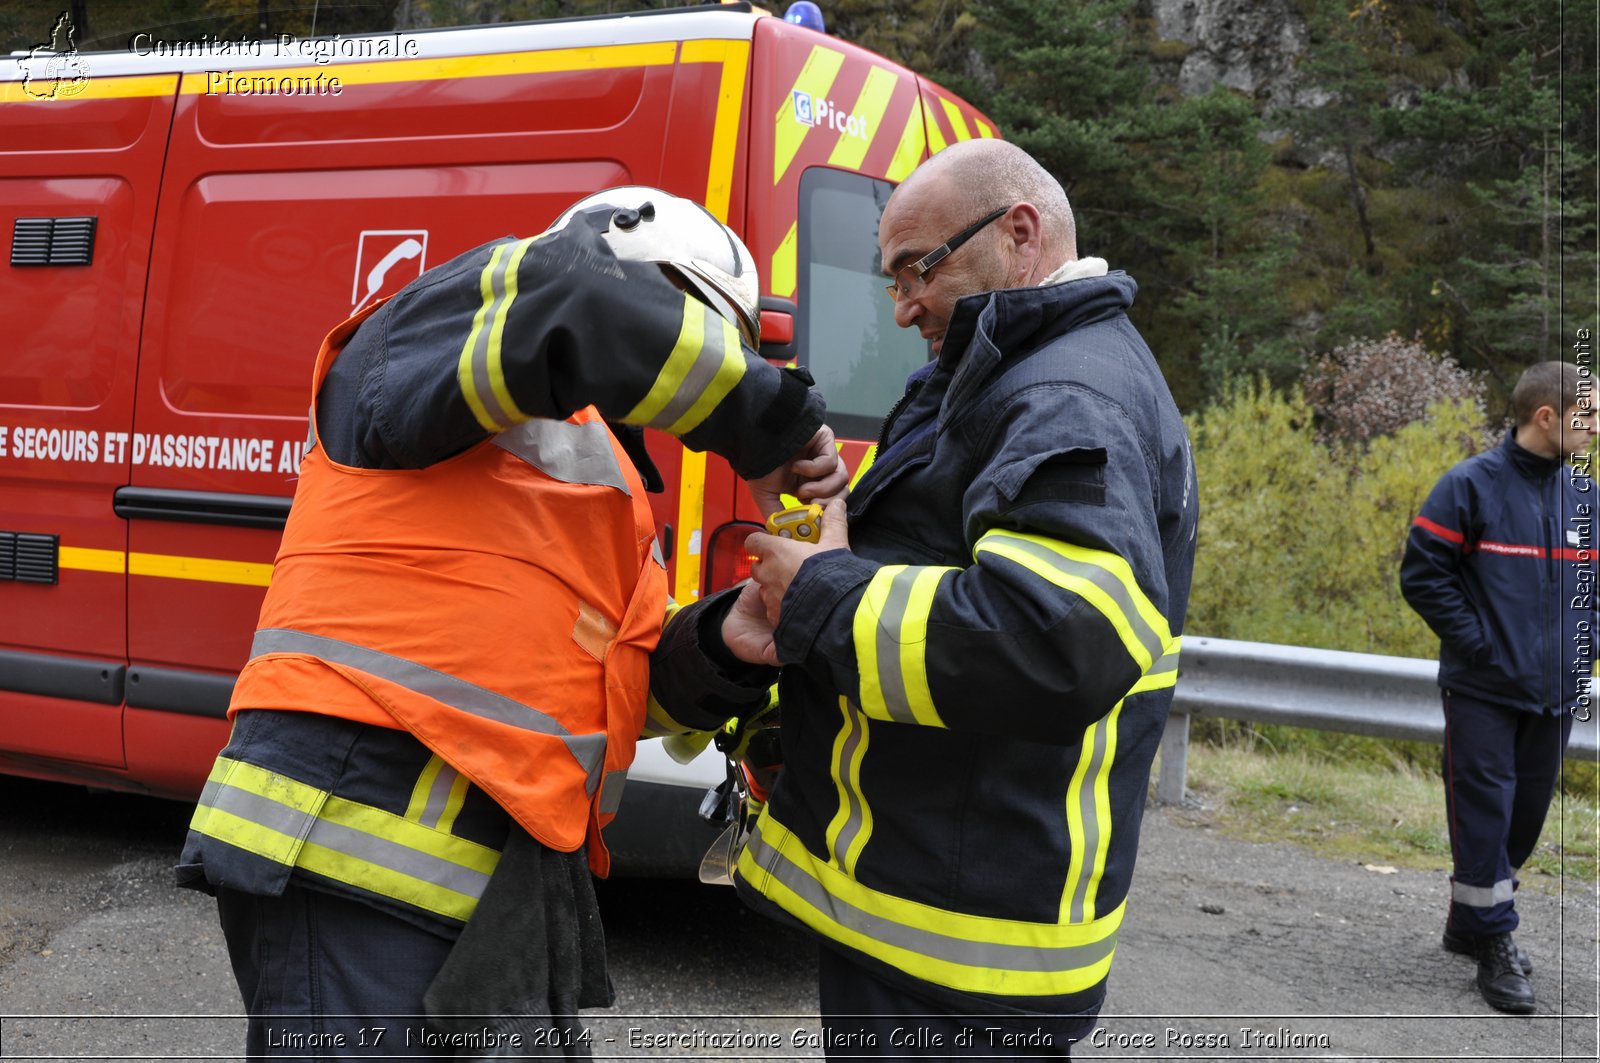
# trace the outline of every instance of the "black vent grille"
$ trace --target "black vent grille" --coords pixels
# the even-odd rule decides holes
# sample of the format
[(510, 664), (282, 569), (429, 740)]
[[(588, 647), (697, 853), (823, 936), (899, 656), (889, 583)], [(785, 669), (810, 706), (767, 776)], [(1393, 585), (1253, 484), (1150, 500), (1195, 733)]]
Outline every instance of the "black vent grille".
[(57, 266), (90, 265), (92, 261), (97, 218), (93, 217), (15, 218), (10, 262), (12, 266)]
[(58, 580), (59, 536), (32, 533), (0, 532), (0, 580), (46, 584), (56, 584)]

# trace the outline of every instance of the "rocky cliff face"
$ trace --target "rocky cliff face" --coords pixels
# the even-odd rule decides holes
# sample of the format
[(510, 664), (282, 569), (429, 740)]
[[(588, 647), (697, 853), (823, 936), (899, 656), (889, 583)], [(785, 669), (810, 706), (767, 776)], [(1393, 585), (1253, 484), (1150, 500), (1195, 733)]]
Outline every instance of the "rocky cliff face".
[(1218, 84), (1247, 93), (1259, 101), (1266, 112), (1290, 104), (1295, 92), (1295, 63), (1308, 47), (1308, 31), (1292, 0), (1141, 0), (1139, 15), (1153, 23), (1155, 37), (1167, 46), (1163, 51), (1178, 90), (1185, 95), (1202, 95)]

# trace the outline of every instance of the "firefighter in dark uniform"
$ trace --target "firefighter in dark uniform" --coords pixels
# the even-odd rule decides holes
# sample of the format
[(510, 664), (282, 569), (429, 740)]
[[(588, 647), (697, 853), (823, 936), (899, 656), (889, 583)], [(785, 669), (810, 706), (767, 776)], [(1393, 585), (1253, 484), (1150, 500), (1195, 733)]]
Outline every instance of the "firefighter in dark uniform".
[(844, 503), (830, 505), (820, 545), (753, 535), (754, 574), (777, 628), (783, 770), (737, 866), (740, 893), (758, 909), (807, 928), (823, 944), (819, 1003), (830, 1056), (1062, 1055), (1091, 1028), (1101, 1004), (1127, 901), (1150, 768), (1171, 704), (1193, 563), (1199, 504), (1186, 429), (1153, 356), (1126, 316), (1137, 286), (1101, 259), (1078, 257), (1070, 207), (1058, 182), (1013, 144), (974, 140), (953, 145), (916, 170), (891, 196), (880, 223), (881, 260), (898, 322), (930, 339), (936, 359), (915, 373), (884, 426), (875, 461)]
[(1535, 1010), (1531, 960), (1511, 936), (1520, 921), (1513, 902), (1518, 870), (1535, 848), (1555, 787), (1575, 713), (1590, 711), (1595, 611), (1594, 595), (1580, 592), (1594, 581), (1593, 481), (1568, 462), (1589, 447), (1595, 434), (1593, 391), (1582, 397), (1578, 368), (1553, 360), (1530, 367), (1520, 378), (1511, 396), (1516, 425), (1498, 447), (1457, 464), (1438, 481), (1412, 524), (1399, 577), (1404, 596), (1441, 640), (1439, 677), (1445, 716), (1443, 772), (1453, 864), (1450, 903), (1443, 939), (1445, 949), (1477, 958), (1477, 984), (1487, 1003), (1500, 1010), (1523, 1014)]

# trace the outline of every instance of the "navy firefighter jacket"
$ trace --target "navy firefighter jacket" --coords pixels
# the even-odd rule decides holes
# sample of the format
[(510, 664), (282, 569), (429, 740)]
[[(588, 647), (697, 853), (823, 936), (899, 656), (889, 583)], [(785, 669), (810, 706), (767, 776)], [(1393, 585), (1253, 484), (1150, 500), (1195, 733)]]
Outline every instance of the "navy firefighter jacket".
[(876, 461), (849, 496), (849, 548), (810, 556), (787, 591), (775, 637), (784, 667), (779, 682), (784, 768), (738, 866), (738, 887), (753, 907), (800, 923), (858, 966), (937, 1006), (1065, 1036), (1083, 1033), (1101, 1003), (1126, 904), (1151, 763), (1171, 704), (1191, 576), (1198, 505), (1187, 433), (1153, 356), (1126, 316), (1136, 289), (1131, 277), (1113, 274), (970, 296), (957, 303), (938, 362), (916, 374), (886, 423)]
[(1585, 686), (1592, 670), (1595, 609), (1594, 481), (1562, 460), (1542, 458), (1516, 444), (1510, 432), (1500, 446), (1457, 464), (1437, 482), (1411, 528), (1399, 576), (1407, 601), (1441, 639), (1439, 686), (1510, 709), (1549, 714), (1571, 711), (1586, 719), (1590, 700)]

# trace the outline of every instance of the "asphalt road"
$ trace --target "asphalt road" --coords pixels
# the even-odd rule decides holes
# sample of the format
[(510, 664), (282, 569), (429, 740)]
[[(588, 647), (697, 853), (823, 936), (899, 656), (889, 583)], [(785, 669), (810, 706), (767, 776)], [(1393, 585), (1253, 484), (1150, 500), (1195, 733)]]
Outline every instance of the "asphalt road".
[[(1382, 854), (1363, 862), (1330, 861), (1290, 846), (1241, 843), (1207, 829), (1203, 811), (1152, 809), (1147, 818), (1133, 898), (1124, 923), (1101, 1030), (1072, 1054), (1089, 1059), (1594, 1060), (1598, 1039), (1596, 882), (1529, 881), (1518, 896), (1524, 922), (1518, 938), (1533, 957), (1540, 1010), (1531, 1017), (1504, 1016), (1486, 1007), (1474, 990), (1473, 964), (1438, 947), (1446, 887), (1443, 872), (1381, 872)], [(209, 899), (170, 887), (170, 868), (188, 813), (169, 803), (15, 780), (0, 780), (0, 1059), (234, 1060), (243, 1036), (240, 1008)], [(602, 895), (619, 1005), (588, 1014), (598, 1057), (756, 1059), (817, 1057), (813, 947), (802, 938), (741, 909), (731, 891), (692, 883), (639, 880), (606, 883)]]

